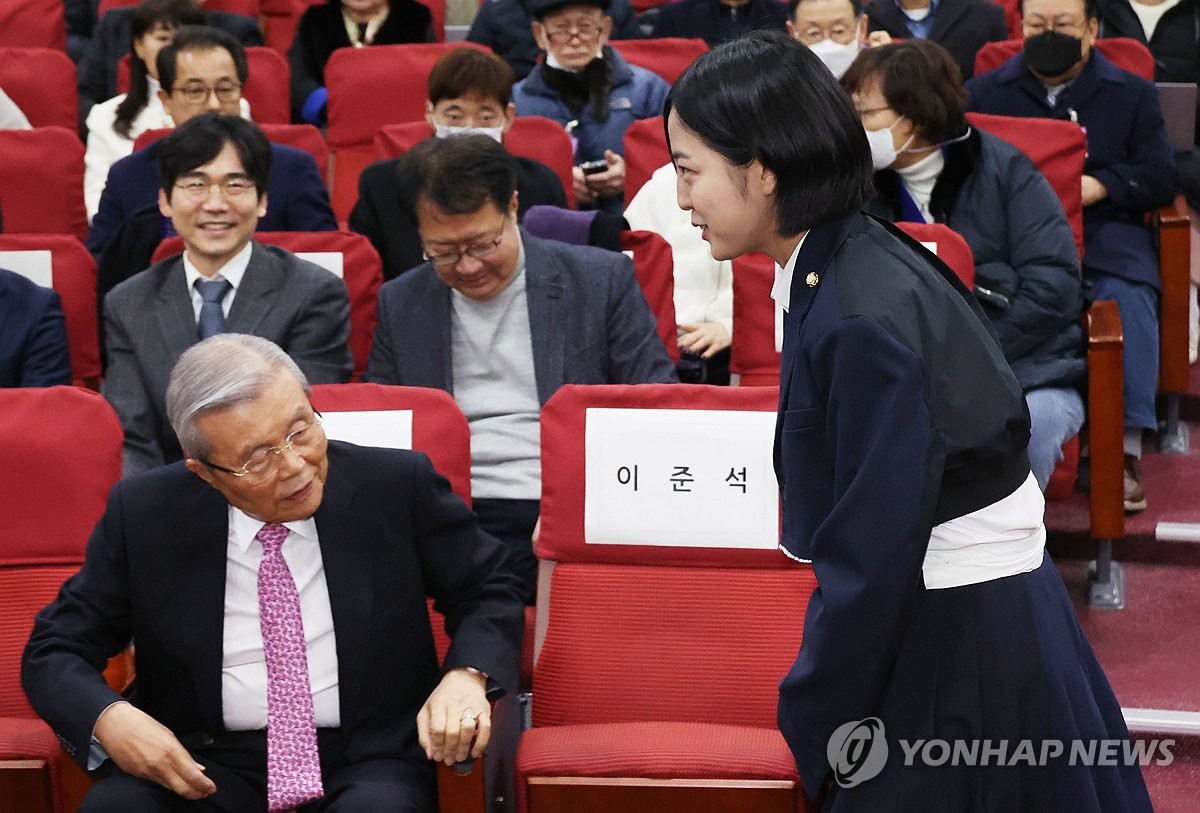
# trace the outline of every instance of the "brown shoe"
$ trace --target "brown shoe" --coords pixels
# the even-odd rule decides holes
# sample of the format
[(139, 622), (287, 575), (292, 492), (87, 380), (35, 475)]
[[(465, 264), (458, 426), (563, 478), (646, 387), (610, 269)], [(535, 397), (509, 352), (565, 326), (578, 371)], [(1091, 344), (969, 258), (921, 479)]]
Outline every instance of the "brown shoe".
[(1135, 513), (1145, 510), (1147, 506), (1144, 488), (1142, 484), (1138, 459), (1134, 455), (1125, 454), (1124, 459), (1124, 510), (1128, 513)]

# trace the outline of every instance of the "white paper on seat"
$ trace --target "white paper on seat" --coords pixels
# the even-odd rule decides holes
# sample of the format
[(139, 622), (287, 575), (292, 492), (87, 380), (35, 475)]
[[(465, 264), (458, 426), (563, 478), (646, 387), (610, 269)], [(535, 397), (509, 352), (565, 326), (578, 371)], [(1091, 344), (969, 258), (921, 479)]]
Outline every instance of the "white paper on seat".
[(372, 411), (322, 412), (322, 421), (328, 438), (366, 446), (400, 449), (412, 449), (412, 421), (413, 415), (411, 410), (378, 410)]
[(772, 464), (775, 412), (695, 410), (590, 408), (586, 410), (585, 453), (585, 541), (590, 544), (630, 544), (660, 546), (776, 549), (779, 539), (778, 488)]
[(932, 253), (936, 255), (938, 254), (938, 243), (935, 241), (920, 241), (920, 244), (925, 248)]
[(296, 256), (307, 261), (317, 264), (328, 270), (338, 277), (344, 279), (344, 254), (341, 252), (296, 252)]
[(52, 252), (48, 250), (13, 250), (9, 251), (0, 251), (0, 267), (22, 275), (40, 286), (51, 288), (53, 279), (52, 270)]
[(775, 348), (776, 352), (782, 353), (783, 347), (784, 325), (784, 317), (785, 313), (782, 304), (773, 300), (775, 311)]

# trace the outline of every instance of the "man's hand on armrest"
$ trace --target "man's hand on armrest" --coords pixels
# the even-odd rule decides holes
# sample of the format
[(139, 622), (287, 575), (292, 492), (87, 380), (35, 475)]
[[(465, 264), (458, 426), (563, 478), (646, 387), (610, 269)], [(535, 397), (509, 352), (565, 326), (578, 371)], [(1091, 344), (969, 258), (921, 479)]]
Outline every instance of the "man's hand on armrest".
[(417, 720), (419, 741), (431, 761), (444, 761), (448, 765), (482, 755), (489, 741), (491, 732), (490, 705), (486, 696), (487, 677), (483, 673), (463, 667), (447, 671), (418, 714)]
[(216, 786), (204, 773), (204, 768), (195, 761), (170, 730), (150, 716), (126, 702), (118, 702), (108, 707), (98, 718), (93, 731), (94, 738), (118, 767), (129, 774), (155, 782), (190, 800), (205, 798), (216, 792)]

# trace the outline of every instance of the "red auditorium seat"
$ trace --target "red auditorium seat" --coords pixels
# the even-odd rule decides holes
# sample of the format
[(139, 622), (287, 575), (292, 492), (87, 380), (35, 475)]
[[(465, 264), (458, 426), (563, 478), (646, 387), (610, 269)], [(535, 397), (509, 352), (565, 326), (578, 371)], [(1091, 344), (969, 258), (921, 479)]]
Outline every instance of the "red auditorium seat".
[[(358, 383), (317, 385), (313, 387), (312, 404), (326, 419), (327, 434), (334, 439), (343, 439), (362, 444), (362, 436), (333, 422), (338, 413), (371, 412), (394, 412), (405, 426), (411, 421), (411, 438), (406, 447), (426, 453), (437, 471), (448, 479), (453, 490), (470, 506), (471, 502), (470, 435), (467, 421), (449, 393), (435, 389)], [(495, 737), (486, 757), (486, 764), (466, 776), (459, 776), (443, 765), (439, 765), (439, 808), (446, 813), (464, 813), (485, 810), (484, 775), (494, 762), (500, 766), (503, 747)], [(444, 619), (433, 608), (430, 601), (429, 612), (439, 658), (443, 658), (451, 642), (444, 629)], [(495, 717), (495, 726), (501, 726), (500, 717)]]
[(627, 128), (623, 136), (624, 156), (626, 167), (625, 203), (627, 207), (642, 186), (648, 181), (653, 173), (671, 160), (666, 138), (662, 115), (635, 121)]
[(779, 345), (782, 340), (781, 326), (777, 326), (778, 307), (769, 295), (774, 281), (774, 261), (765, 254), (750, 254), (733, 259), (733, 302), (732, 325), (735, 338), (731, 346), (730, 371), (742, 386), (778, 386), (781, 360)]
[(931, 244), (933, 252), (949, 266), (968, 289), (973, 290), (974, 284), (975, 268), (973, 255), (969, 246), (959, 233), (943, 224), (937, 223), (925, 223), (897, 222), (895, 225), (911, 237), (921, 243)]
[(452, 44), (442, 43), (374, 46), (367, 48), (345, 48), (334, 51), (327, 64), (325, 74), (328, 93), (328, 122), (327, 139), (334, 161), (331, 189), (332, 207), (339, 222), (345, 222), (357, 198), (358, 177), (364, 167), (374, 159), (373, 141), (377, 133), (384, 125), (423, 120), (428, 76), (436, 59), (454, 47), (474, 47), (487, 51), (486, 46), (464, 42)]
[[(543, 492), (540, 536), (536, 544), (540, 566), (532, 728), (523, 734), (517, 757), (517, 810), (522, 812), (577, 810), (648, 810), (797, 811), (805, 805), (794, 761), (776, 726), (777, 685), (798, 653), (807, 601), (816, 584), (811, 567), (794, 563), (778, 550), (777, 488), (769, 459), (778, 391), (767, 388), (735, 388), (695, 385), (565, 386), (549, 400), (542, 411)], [(657, 505), (674, 500), (668, 474), (682, 476), (678, 466), (663, 466), (675, 449), (702, 446), (715, 455), (705, 467), (685, 469), (698, 502), (675, 503), (670, 517), (652, 516), (629, 501), (640, 499)], [(742, 487), (755, 523), (721, 517), (700, 536), (678, 531), (673, 516), (722, 509), (739, 494), (722, 487)], [(743, 423), (756, 442), (718, 430), (694, 438), (691, 431), (716, 421)], [(644, 438), (683, 424), (688, 426), (671, 434), (666, 451), (642, 451)], [(601, 527), (616, 517), (621, 526)]]
[[(49, 283), (59, 294), (62, 304), (68, 337), (73, 380), (77, 384), (97, 388), (101, 372), (97, 319), (97, 267), (94, 259), (79, 240), (70, 235), (52, 234), (2, 234), (0, 238), (0, 266), (19, 271), (18, 266), (4, 256), (9, 252), (35, 252), (48, 251), (50, 255), (51, 277)], [(34, 279), (40, 284), (45, 284), (45, 279)]]
[(19, 107), (34, 127), (57, 126), (73, 130), (77, 127), (79, 114), (77, 97), (75, 65), (63, 50), (48, 48), (16, 48), (0, 47), (0, 87)]
[(640, 288), (656, 320), (658, 335), (673, 363), (678, 364), (681, 355), (677, 340), (677, 322), (674, 304), (674, 267), (671, 247), (662, 236), (654, 232), (642, 230), (628, 230), (620, 233), (621, 250), (632, 256), (635, 273)]
[(52, 126), (23, 130), (0, 130), (0, 199), (3, 203), (4, 228), (6, 233), (58, 233), (71, 235), (85, 240), (88, 226), (83, 194), (84, 146), (74, 129)]
[(66, 42), (65, 12), (62, 0), (0, 0), (0, 47), (13, 47), (52, 48), (66, 52)]
[(73, 574), (83, 561), (86, 542), (106, 503), (109, 489), (120, 478), (123, 434), (115, 413), (99, 394), (71, 386), (31, 389), (0, 389), (0, 471), (20, 474), (5, 478), (6, 487), (0, 491), (0, 805), (4, 810), (61, 812), (68, 809), (63, 786), (64, 772), (78, 777), (79, 771), (60, 750), (59, 742), (49, 727), (34, 715), (19, 684), (20, 659), (36, 613), (53, 599), (64, 579)]
[(669, 84), (673, 84), (690, 64), (709, 49), (703, 39), (671, 38), (621, 40), (611, 40), (607, 43), (621, 54), (628, 63), (647, 69), (660, 76)]
[[(572, 180), (573, 150), (569, 136), (558, 122), (539, 116), (517, 116), (503, 138), (504, 145), (512, 155), (539, 161), (555, 171), (561, 182), (570, 207), (574, 207), (574, 189)], [(385, 125), (374, 137), (375, 160), (398, 157), (417, 143), (433, 136), (434, 130), (423, 120)]]

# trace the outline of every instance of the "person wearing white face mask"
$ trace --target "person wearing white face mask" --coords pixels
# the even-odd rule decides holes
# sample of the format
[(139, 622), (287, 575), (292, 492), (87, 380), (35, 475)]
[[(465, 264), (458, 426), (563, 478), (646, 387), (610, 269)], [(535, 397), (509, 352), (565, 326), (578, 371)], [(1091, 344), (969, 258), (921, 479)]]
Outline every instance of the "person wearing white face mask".
[[(450, 50), (436, 62), (429, 75), (425, 118), (438, 138), (476, 134), (486, 135), (500, 143), (516, 115), (511, 100), (513, 71), (501, 57), (475, 48), (462, 47)], [(385, 279), (391, 279), (424, 262), (424, 255), (416, 228), (400, 207), (395, 158), (373, 162), (363, 171), (359, 180), (359, 198), (349, 216), (349, 229), (368, 237), (381, 256)], [(567, 203), (563, 183), (555, 172), (545, 165), (532, 159), (517, 157), (518, 216), (522, 218), (530, 206), (544, 204), (566, 208)]]
[(869, 32), (861, 0), (790, 0), (787, 30), (792, 37), (808, 47), (828, 67), (835, 77), (840, 79), (863, 47), (873, 47), (891, 42), (891, 36), (885, 31)]
[(868, 4), (865, 11), (870, 31), (886, 32), (894, 39), (928, 39), (946, 48), (958, 66), (964, 79), (973, 77), (975, 55), (986, 42), (1007, 40), (1008, 36), (1003, 6), (990, 0), (877, 0)]
[(966, 96), (952, 58), (944, 49), (926, 40), (911, 40), (863, 52), (841, 80), (861, 115), (871, 149), (878, 196), (865, 207), (867, 211), (893, 221), (942, 222), (962, 235), (972, 250), (976, 268), (975, 293), (1024, 392), (1031, 418), (1030, 467), (1043, 491), (1055, 466), (1062, 459), (1061, 446), (1078, 432), (1084, 418), (1080, 390), (1085, 370), (1080, 316), (1082, 308), (1079, 260), (1070, 226), (1052, 188), (1026, 156), (1001, 139), (969, 128), (964, 117)]
[(634, 120), (660, 115), (670, 85), (654, 73), (626, 62), (619, 53), (606, 45), (613, 23), (606, 13), (609, 0), (531, 0), (528, 5), (535, 19), (531, 26), (534, 39), (545, 53), (545, 60), (513, 87), (513, 98), (518, 115), (540, 115), (560, 122), (576, 140), (574, 189), (579, 208), (598, 208), (618, 214), (622, 211), (625, 176), (622, 139), (625, 131)]

